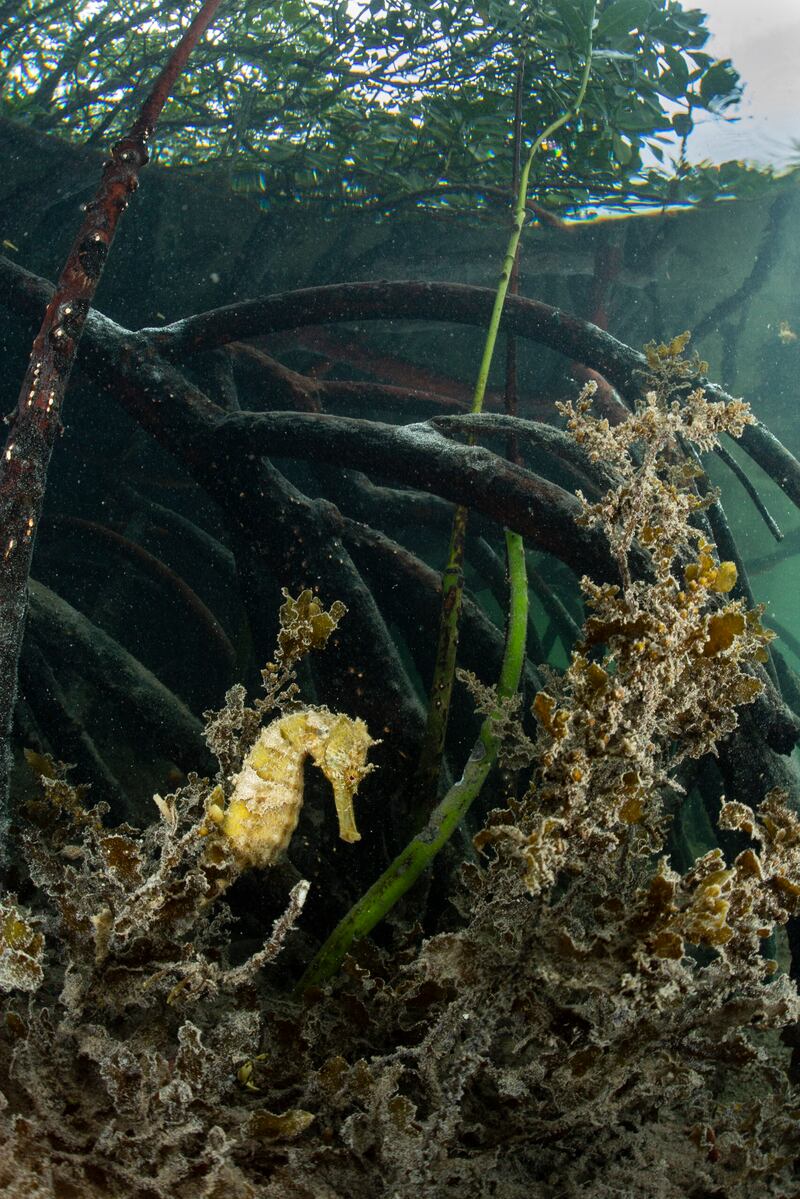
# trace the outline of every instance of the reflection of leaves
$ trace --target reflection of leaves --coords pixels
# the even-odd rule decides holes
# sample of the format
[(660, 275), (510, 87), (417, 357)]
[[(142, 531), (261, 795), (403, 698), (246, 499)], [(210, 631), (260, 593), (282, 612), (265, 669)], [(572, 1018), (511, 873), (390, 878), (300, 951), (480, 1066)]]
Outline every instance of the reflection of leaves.
[(652, 0), (617, 0), (611, 6), (606, 8), (599, 18), (596, 31), (596, 39), (599, 44), (630, 33), (634, 29), (643, 29), (656, 6)]
[(693, 121), (690, 115), (683, 113), (678, 113), (673, 116), (672, 121), (673, 128), (678, 136), (683, 137), (687, 136), (691, 131), (693, 127)]
[(663, 55), (668, 66), (671, 83), (675, 89), (674, 94), (679, 95), (686, 89), (689, 79), (689, 67), (682, 53), (670, 46), (664, 46)]
[(669, 177), (650, 171), (644, 176), (641, 186), (644, 193), (650, 196), (667, 185), (671, 202), (680, 203), (703, 203), (723, 198), (734, 197), (740, 198), (763, 195), (768, 189), (774, 188), (776, 176), (771, 170), (758, 168), (736, 161), (731, 161), (718, 166), (707, 162), (696, 165), (682, 164), (678, 173)]
[(725, 60), (710, 67), (703, 76), (700, 83), (700, 94), (702, 99), (707, 107), (719, 111), (738, 101), (741, 94), (741, 89), (739, 85), (739, 76), (732, 66), (730, 60)]
[[(374, 0), (363, 6), (279, 0), (272, 6), (241, 0), (234, 11), (219, 17), (212, 36), (199, 45), (178, 85), (153, 150), (162, 163), (195, 164), (219, 162), (243, 189), (263, 194), (265, 203), (323, 200), (337, 205), (432, 186), (441, 178), (506, 188), (512, 170), (509, 130), (518, 57), (524, 51), (526, 66), (525, 125), (529, 138), (571, 106), (582, 64), (592, 0), (561, 0), (522, 6), (513, 0)], [(552, 206), (630, 195), (632, 179), (640, 169), (639, 145), (658, 130), (683, 133), (669, 122), (664, 101), (690, 108), (720, 109), (735, 97), (738, 79), (730, 64), (713, 61), (701, 48), (707, 39), (703, 14), (664, 0), (604, 0), (597, 22), (591, 76), (582, 119), (559, 131), (556, 152), (540, 156), (532, 186)], [(174, 11), (167, 10), (154, 22), (146, 0), (104, 6), (100, 22), (90, 5), (65, 13), (45, 0), (31, 0), (23, 22), (0, 18), (3, 109), (42, 130), (65, 133), (82, 142), (114, 136), (125, 124), (130, 110), (129, 79), (150, 79), (174, 42)], [(76, 55), (75, 69), (62, 69)]]

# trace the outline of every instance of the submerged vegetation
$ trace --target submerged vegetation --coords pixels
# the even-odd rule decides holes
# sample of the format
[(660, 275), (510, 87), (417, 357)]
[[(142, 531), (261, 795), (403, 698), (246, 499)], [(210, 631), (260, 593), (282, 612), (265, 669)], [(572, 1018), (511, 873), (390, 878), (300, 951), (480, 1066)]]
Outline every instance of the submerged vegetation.
[[(800, 465), (743, 402), (714, 385), (687, 332), (637, 352), (607, 333), (607, 299), (620, 265), (613, 232), (596, 253), (588, 321), (517, 294), (527, 213), (557, 230), (557, 212), (581, 202), (690, 199), (704, 185), (701, 171), (643, 172), (640, 158), (690, 134), (695, 110), (721, 109), (738, 94), (734, 68), (705, 54), (703, 16), (669, 0), (334, 5), (294, 3), (222, 10), (207, 0), (152, 88), (148, 80), (183, 12), (79, 4), (69, 19), (46, 4), (0, 6), (11, 139), (57, 132), (88, 144), (119, 133), (56, 287), (3, 256), (0, 277), (15, 339), (42, 320), (0, 463), (0, 649), (7, 667), (0, 689), (12, 787), (0, 923), (0, 1193), (32, 1199), (371, 1199), (650, 1196), (660, 1199), (790, 1199), (800, 1163), (800, 823), (787, 759), (800, 739), (800, 686), (751, 594), (744, 561), (707, 468), (712, 454), (743, 477), (721, 440), (733, 437), (800, 506)], [(174, 84), (158, 152), (170, 175), (192, 167), (263, 192), (291, 228), (288, 201), (300, 196), (318, 235), (320, 207), (373, 209), (377, 222), (406, 201), (456, 230), (465, 210), (490, 205), (512, 228), (497, 290), (430, 281), (337, 283), (227, 304), (172, 323), (129, 331), (93, 306), (117, 223), (136, 190), (157, 120)], [(351, 338), (370, 319), (466, 322), (488, 331), (470, 406), (448, 376), (389, 355), (315, 358), (279, 335), (338, 322)], [(515, 348), (525, 338), (567, 356), (572, 376), (525, 407)], [(166, 485), (120, 477), (136, 439), (148, 468), (170, 469)], [(75, 535), (100, 551), (101, 587), (71, 549)], [(129, 130), (131, 97), (119, 90), (124, 72), (142, 77), (144, 102)], [(503, 402), (488, 386), (500, 336), (506, 349)], [(128, 595), (133, 565), (149, 585), (143, 618)], [(782, 534), (747, 476), (747, 497), (774, 537)], [(141, 618), (148, 635), (136, 649), (128, 625)]]
[[(800, 1151), (796, 1094), (787, 1077), (787, 1052), (775, 1035), (800, 1019), (797, 988), (760, 947), (800, 906), (800, 820), (776, 790), (754, 805), (724, 803), (718, 823), (751, 839), (729, 860), (715, 848), (678, 873), (663, 852), (681, 791), (675, 773), (682, 760), (708, 753), (764, 688), (757, 671), (769, 638), (755, 613), (725, 599), (734, 576), (689, 521), (703, 506), (680, 446), (712, 447), (722, 432), (736, 434), (751, 417), (744, 404), (649, 392), (632, 417), (614, 428), (591, 415), (591, 384), (577, 404), (564, 406), (571, 437), (608, 462), (618, 482), (596, 505), (582, 504), (585, 521), (601, 521), (622, 566), (623, 586), (583, 584), (591, 614), (567, 672), (534, 699), (538, 725), (533, 777), (521, 798), (491, 813), (453, 894), (459, 916), (412, 954), (357, 947), (346, 974), (332, 990), (306, 989), (304, 1002), (288, 1003), (270, 968), (302, 910), (309, 883), (297, 882), (267, 944), (238, 966), (232, 962), (231, 921), (218, 897), (233, 870), (254, 864), (214, 813), (226, 792), (235, 807), (241, 774), (263, 737), (258, 724), (289, 685), (292, 709), (302, 715), (286, 658), (263, 673), (269, 696), (248, 710), (238, 689), (209, 721), (206, 735), (221, 765), (218, 781), (199, 779), (157, 802), (161, 819), (142, 833), (124, 825), (110, 831), (53, 762), (37, 762), (43, 793), (24, 812), (23, 849), (42, 904), (27, 912), (12, 897), (3, 905), (2, 982), (11, 991), (1, 1072), (6, 1099), (0, 1179), (11, 1195), (296, 1196), (448, 1193), (456, 1184), (473, 1196), (637, 1193), (682, 1196), (788, 1194)], [(636, 541), (649, 545), (653, 577), (631, 579), (627, 557)]]

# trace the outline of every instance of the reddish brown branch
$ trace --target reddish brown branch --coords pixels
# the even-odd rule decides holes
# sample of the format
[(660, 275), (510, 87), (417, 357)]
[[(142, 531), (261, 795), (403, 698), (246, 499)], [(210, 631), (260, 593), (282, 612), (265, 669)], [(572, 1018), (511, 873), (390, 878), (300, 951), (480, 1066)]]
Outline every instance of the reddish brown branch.
[(213, 20), (222, 0), (206, 0), (186, 30), (157, 79), (128, 135), (130, 139), (146, 143), (151, 136), (165, 104), (171, 93), (174, 83), (183, 70), (194, 48)]
[(391, 385), (374, 381), (325, 380), (301, 374), (287, 367), (262, 351), (241, 343), (232, 343), (230, 349), (237, 360), (246, 365), (258, 385), (264, 386), (266, 405), (270, 409), (286, 407), (299, 411), (314, 412), (343, 409), (370, 416), (377, 405), (402, 414), (410, 409), (420, 413), (464, 412), (470, 404), (432, 391)]
[(133, 191), (137, 189), (139, 172), (148, 160), (147, 144), (174, 83), (196, 43), (214, 16), (221, 0), (206, 0), (163, 69), (128, 134), (113, 146), (94, 199), (86, 205), (85, 216), (48, 305), (33, 348), (0, 463), (0, 559), (4, 571), (0, 593), (0, 810), (6, 809), (11, 755), (8, 746), (16, 688), (16, 676), (26, 608), (26, 593), (36, 528), (41, 514), (52, 447), (59, 429), (63, 400), (84, 324), (121, 216)]
[[(276, 339), (279, 343), (284, 341), (295, 348), (312, 353), (320, 359), (308, 371), (308, 376), (316, 381), (326, 381), (332, 367), (344, 368), (351, 372), (355, 367), (359, 374), (408, 391), (435, 395), (464, 411), (470, 411), (472, 396), (471, 385), (452, 376), (397, 356), (382, 353), (374, 347), (340, 329), (332, 328), (310, 327)], [(493, 393), (488, 393), (485, 408), (502, 408), (501, 398)]]

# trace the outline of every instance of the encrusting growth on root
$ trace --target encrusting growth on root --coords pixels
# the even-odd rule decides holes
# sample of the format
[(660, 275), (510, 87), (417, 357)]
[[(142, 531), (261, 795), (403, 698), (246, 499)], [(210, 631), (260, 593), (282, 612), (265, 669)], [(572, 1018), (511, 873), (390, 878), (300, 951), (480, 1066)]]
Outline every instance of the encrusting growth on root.
[[(525, 832), (517, 825), (485, 829), (479, 842), (516, 838), (530, 888), (537, 890), (552, 883), (580, 845), (615, 852), (632, 837), (640, 853), (662, 845), (665, 816), (660, 795), (666, 786), (679, 791), (674, 775), (681, 761), (715, 752), (716, 742), (737, 727), (736, 707), (753, 702), (764, 687), (756, 671), (774, 634), (761, 626), (762, 609), (746, 610), (743, 601), (725, 599), (736, 584), (736, 565), (715, 559), (714, 549), (690, 519), (713, 501), (713, 495), (701, 497), (693, 485), (698, 468), (683, 452), (686, 442), (703, 452), (713, 449), (721, 432), (737, 437), (753, 418), (744, 401), (709, 402), (693, 381), (706, 364), (681, 357), (689, 336), (684, 334), (667, 345), (646, 347), (650, 390), (627, 421), (615, 426), (590, 414), (595, 384), (587, 384), (576, 404), (558, 404), (571, 434), (593, 460), (605, 462), (618, 480), (598, 503), (583, 502), (582, 523), (603, 529), (616, 560), (624, 585), (598, 584), (585, 577), (581, 584), (589, 616), (565, 674), (535, 697), (533, 709), (539, 725), (534, 776), (524, 807), (531, 814)], [(629, 555), (639, 545), (649, 552), (649, 577), (633, 579)]]

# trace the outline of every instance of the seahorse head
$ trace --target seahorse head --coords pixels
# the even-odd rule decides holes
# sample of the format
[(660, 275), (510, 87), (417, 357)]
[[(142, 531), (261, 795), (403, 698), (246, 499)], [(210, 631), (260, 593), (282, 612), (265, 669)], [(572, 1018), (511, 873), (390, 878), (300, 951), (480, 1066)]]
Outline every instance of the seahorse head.
[(330, 718), (326, 732), (319, 738), (318, 747), (310, 749), (315, 762), (329, 780), (333, 789), (341, 839), (351, 843), (360, 839), (355, 822), (353, 806), (353, 799), (362, 780), (374, 767), (367, 763), (367, 755), (370, 747), (376, 743), (370, 736), (365, 723), (359, 719), (353, 719), (343, 714), (328, 713)]

